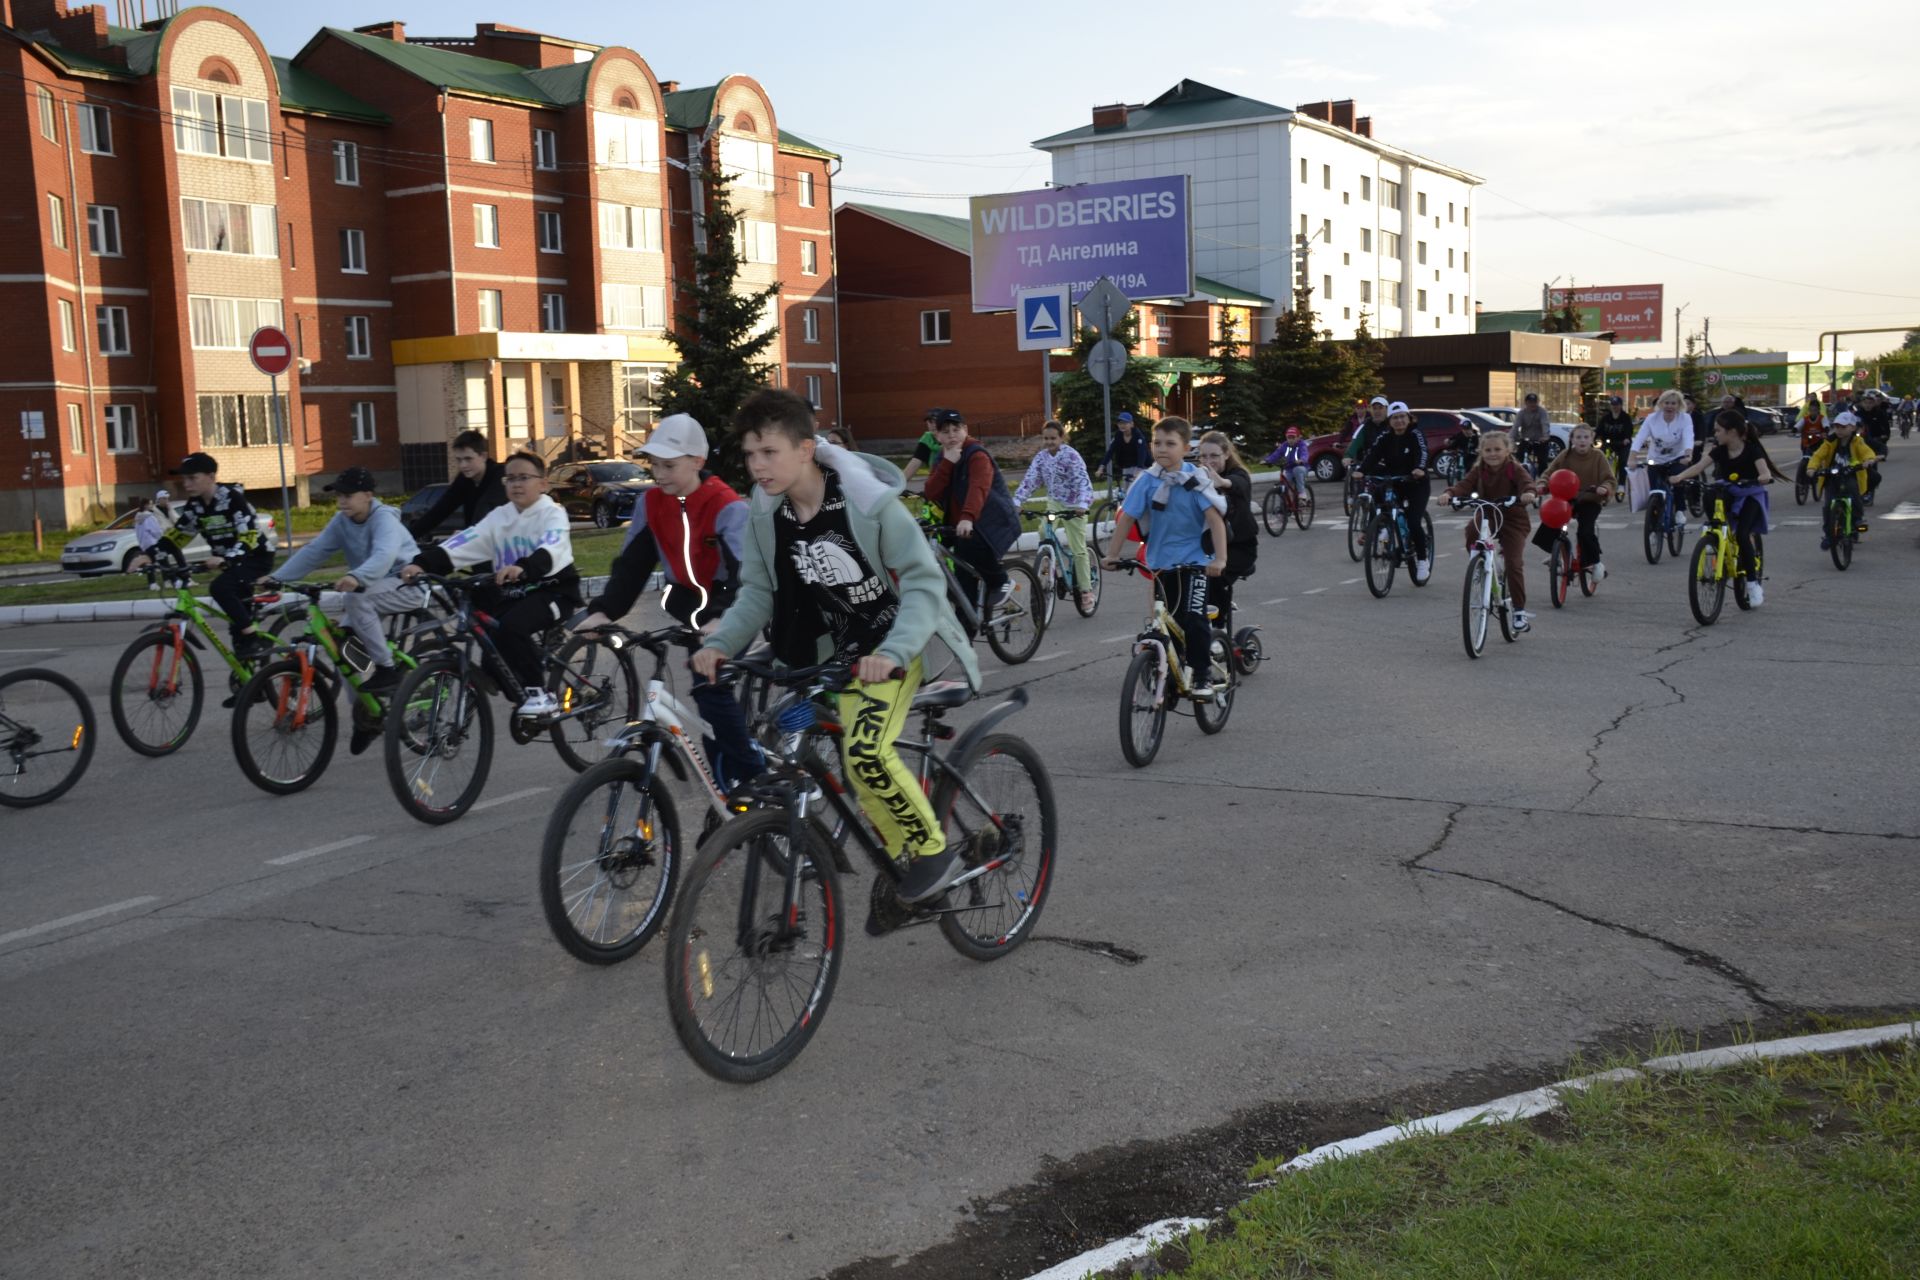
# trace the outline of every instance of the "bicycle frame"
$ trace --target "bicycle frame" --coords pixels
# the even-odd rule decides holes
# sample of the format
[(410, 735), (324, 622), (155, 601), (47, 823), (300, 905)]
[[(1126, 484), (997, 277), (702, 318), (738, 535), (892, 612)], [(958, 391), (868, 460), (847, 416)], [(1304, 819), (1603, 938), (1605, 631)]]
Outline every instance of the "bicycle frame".
[[(1075, 577), (1072, 555), (1059, 534), (1058, 525), (1069, 517), (1060, 512), (1052, 511), (1043, 511), (1036, 514), (1043, 524), (1039, 532), (1040, 545), (1052, 547), (1062, 568), (1064, 578), (1070, 591), (1091, 590), (1091, 582), (1080, 583)], [(1094, 549), (1090, 543), (1088, 550), (1090, 565)], [(1094, 535), (1089, 531), (1089, 539)]]

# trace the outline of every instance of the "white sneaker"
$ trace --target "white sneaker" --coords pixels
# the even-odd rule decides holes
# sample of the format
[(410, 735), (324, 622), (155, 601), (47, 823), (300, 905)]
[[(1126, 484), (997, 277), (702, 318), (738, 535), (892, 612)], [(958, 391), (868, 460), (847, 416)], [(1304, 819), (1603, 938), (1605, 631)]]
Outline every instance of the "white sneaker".
[(1008, 581), (999, 589), (991, 606), (997, 610), (1005, 606), (1011, 599), (1015, 590), (1015, 584)]
[(1761, 582), (1752, 581), (1747, 584), (1746, 589), (1747, 600), (1750, 608), (1756, 608), (1762, 606), (1764, 599), (1764, 592)]
[(1212, 703), (1215, 699), (1215, 689), (1212, 683), (1196, 684), (1190, 691), (1190, 695), (1194, 701), (1202, 703)]
[(1415, 562), (1414, 570), (1416, 577), (1425, 580), (1431, 573), (1431, 559), (1420, 559)]
[(536, 689), (528, 692), (516, 713), (521, 718), (539, 718), (552, 715), (559, 711), (559, 704), (550, 691), (543, 689)]
[(1606, 578), (1607, 572), (1603, 562), (1596, 561), (1592, 569), (1592, 574), (1596, 584)]
[(1516, 609), (1512, 614), (1512, 624), (1516, 632), (1524, 632), (1530, 630), (1532, 616), (1528, 611)]

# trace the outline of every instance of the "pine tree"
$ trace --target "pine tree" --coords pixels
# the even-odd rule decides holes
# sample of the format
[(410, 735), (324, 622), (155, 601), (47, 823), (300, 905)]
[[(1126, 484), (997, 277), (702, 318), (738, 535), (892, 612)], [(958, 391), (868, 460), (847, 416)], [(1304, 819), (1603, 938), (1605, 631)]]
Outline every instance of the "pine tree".
[(1252, 434), (1264, 426), (1264, 418), (1258, 384), (1251, 363), (1240, 353), (1245, 340), (1239, 332), (1230, 309), (1222, 306), (1218, 335), (1210, 345), (1215, 370), (1212, 380), (1203, 390), (1206, 412), (1216, 426), (1238, 444), (1248, 442)]
[[(1086, 457), (1091, 471), (1106, 448), (1106, 425), (1103, 419), (1102, 386), (1083, 370), (1099, 334), (1091, 328), (1081, 328), (1075, 336), (1071, 370), (1058, 377), (1054, 387), (1055, 415), (1068, 429), (1077, 449)], [(1112, 386), (1111, 405), (1113, 414), (1136, 413), (1156, 400), (1159, 388), (1153, 377), (1133, 356), (1138, 343), (1139, 310), (1131, 310), (1112, 336), (1128, 349), (1130, 360), (1120, 379)]]
[(1293, 307), (1276, 318), (1273, 338), (1258, 349), (1253, 362), (1262, 410), (1259, 430), (1249, 433), (1248, 445), (1257, 452), (1269, 451), (1290, 425), (1298, 425), (1308, 436), (1336, 430), (1345, 423), (1351, 403), (1373, 381), (1361, 382), (1360, 368), (1365, 367), (1339, 345), (1317, 332), (1309, 287), (1296, 290)]
[(1703, 379), (1699, 357), (1698, 339), (1696, 335), (1689, 335), (1685, 342), (1683, 355), (1675, 374), (1675, 385), (1683, 394), (1693, 396), (1697, 402), (1704, 403), (1703, 390)]
[(705, 246), (695, 254), (694, 288), (681, 299), (668, 340), (680, 355), (679, 363), (665, 375), (662, 385), (662, 413), (690, 413), (706, 430), (711, 445), (710, 468), (738, 487), (748, 481), (731, 420), (741, 404), (770, 380), (766, 358), (778, 332), (776, 325), (763, 328), (769, 300), (778, 294), (779, 284), (743, 292), (738, 287), (740, 258), (736, 235), (740, 220), (732, 207), (725, 173), (707, 169), (692, 175), (705, 186)]

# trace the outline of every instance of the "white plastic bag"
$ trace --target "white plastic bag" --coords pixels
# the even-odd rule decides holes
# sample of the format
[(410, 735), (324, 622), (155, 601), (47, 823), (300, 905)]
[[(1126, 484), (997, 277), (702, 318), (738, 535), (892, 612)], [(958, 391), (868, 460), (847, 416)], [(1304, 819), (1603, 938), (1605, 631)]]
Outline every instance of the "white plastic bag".
[(1642, 512), (1649, 503), (1650, 484), (1648, 470), (1644, 466), (1630, 468), (1626, 471), (1629, 493), (1629, 504), (1632, 512)]

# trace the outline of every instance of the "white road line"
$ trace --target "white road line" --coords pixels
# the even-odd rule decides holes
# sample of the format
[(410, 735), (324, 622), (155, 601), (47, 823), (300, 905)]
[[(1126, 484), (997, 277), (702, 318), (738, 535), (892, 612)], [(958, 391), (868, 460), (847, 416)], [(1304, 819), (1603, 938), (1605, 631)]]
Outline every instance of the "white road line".
[(362, 834), (298, 852), (264, 860), (269, 865), (285, 865), (289, 864), (368, 842), (375, 838), (371, 835)]
[(1360, 583), (1363, 580), (1359, 577), (1354, 577), (1342, 581), (1339, 585), (1352, 585)]
[(1260, 602), (1262, 606), (1267, 606), (1276, 605), (1287, 601), (1287, 597), (1276, 598)]
[(539, 786), (488, 799), (472, 806), (471, 812), (477, 812), (534, 796), (551, 789), (547, 786)]
[(1436, 559), (1441, 559), (1448, 558), (1454, 553), (1448, 552), (1437, 553)]
[(104, 916), (129, 910), (159, 901), (158, 896), (142, 896), (71, 915), (0, 935), (0, 945), (36, 936)]
[(1070, 655), (1074, 650), (1060, 650), (1034, 656), (1028, 660), (1030, 663), (1047, 661)]
[(1322, 593), (1330, 588), (1325, 587), (1319, 587), (1305, 590), (1302, 595), (1312, 595)]
[(1131, 632), (1113, 636), (1102, 638), (1099, 643), (1106, 644), (1134, 638), (1136, 633)]
[(10, 646), (5, 652), (9, 654), (34, 653), (60, 653), (65, 651), (59, 648), (23, 648)]

